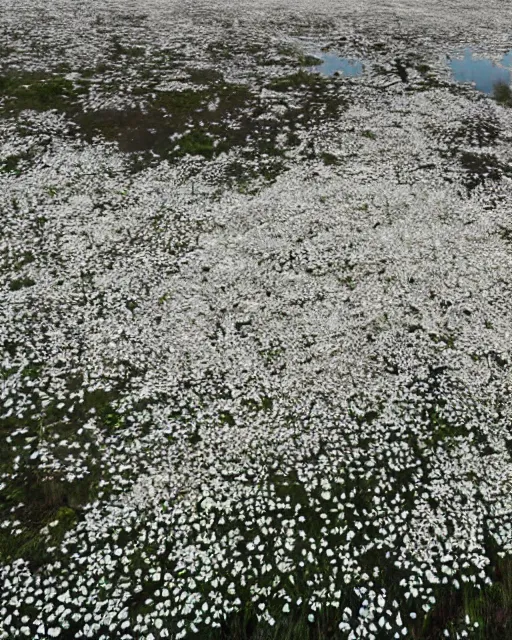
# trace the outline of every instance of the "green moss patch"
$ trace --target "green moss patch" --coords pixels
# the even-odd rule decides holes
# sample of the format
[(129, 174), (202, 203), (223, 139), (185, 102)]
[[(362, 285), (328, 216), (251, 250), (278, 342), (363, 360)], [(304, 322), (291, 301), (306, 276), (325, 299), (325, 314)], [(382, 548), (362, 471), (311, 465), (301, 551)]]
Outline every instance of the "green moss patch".
[(39, 111), (54, 109), (61, 111), (67, 111), (85, 89), (74, 85), (70, 80), (58, 75), (47, 75), (39, 73), (23, 73), (19, 74), (8, 74), (0, 77), (0, 96), (4, 101), (2, 112), (10, 114), (16, 114), (23, 110), (28, 109)]

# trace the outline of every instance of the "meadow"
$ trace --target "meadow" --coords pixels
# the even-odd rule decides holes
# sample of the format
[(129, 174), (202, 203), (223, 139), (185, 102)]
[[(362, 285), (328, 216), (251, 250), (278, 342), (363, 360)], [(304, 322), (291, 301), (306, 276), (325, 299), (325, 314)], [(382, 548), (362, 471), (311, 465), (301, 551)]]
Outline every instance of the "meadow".
[[(211, 640), (505, 639), (512, 636), (512, 98), (507, 80), (512, 8), (499, 3), (419, 1), (360, 2), (230, 2), (21, 0), (0, 9), (0, 639)], [(447, 61), (462, 60), (468, 47), (501, 73), (491, 92), (457, 80)]]

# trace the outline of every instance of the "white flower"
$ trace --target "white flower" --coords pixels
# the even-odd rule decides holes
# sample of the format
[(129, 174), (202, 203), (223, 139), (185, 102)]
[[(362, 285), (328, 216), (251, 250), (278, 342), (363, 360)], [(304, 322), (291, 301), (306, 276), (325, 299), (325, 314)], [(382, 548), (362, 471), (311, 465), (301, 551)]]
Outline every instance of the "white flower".
[(438, 578), (434, 575), (430, 569), (428, 569), (425, 574), (428, 581), (432, 583), (437, 583), (439, 582)]

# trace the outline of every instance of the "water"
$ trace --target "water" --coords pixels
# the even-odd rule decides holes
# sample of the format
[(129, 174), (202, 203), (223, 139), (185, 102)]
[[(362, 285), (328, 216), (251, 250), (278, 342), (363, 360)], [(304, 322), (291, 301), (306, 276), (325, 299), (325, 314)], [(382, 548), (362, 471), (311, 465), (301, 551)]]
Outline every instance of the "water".
[(321, 53), (317, 56), (322, 60), (322, 64), (314, 67), (314, 70), (324, 75), (331, 76), (338, 72), (345, 76), (349, 77), (360, 76), (363, 72), (363, 66), (362, 62), (356, 59), (345, 58), (331, 53)]
[[(448, 59), (455, 80), (462, 83), (473, 83), (476, 89), (487, 94), (492, 94), (496, 83), (505, 83), (509, 85), (512, 79), (512, 50), (505, 55), (498, 64), (488, 59), (474, 58), (472, 49), (466, 48), (462, 59)], [(327, 76), (332, 76), (337, 72), (348, 77), (361, 76), (364, 70), (362, 61), (355, 58), (342, 57), (335, 54), (322, 52), (314, 55), (323, 61), (311, 69)]]
[(511, 49), (502, 59), (501, 64), (512, 69), (512, 51)]
[(449, 62), (454, 78), (459, 82), (464, 83), (469, 82), (473, 83), (476, 89), (487, 94), (492, 94), (496, 83), (503, 83), (510, 84), (511, 80), (512, 58), (512, 51), (507, 53), (498, 64), (486, 59), (474, 58), (471, 49), (465, 49), (463, 59), (451, 59)]

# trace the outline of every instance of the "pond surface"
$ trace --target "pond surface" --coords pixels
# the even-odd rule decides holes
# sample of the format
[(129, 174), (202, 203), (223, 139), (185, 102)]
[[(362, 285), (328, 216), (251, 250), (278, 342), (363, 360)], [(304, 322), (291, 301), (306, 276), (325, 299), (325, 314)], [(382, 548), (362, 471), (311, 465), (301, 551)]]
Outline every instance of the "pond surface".
[(332, 53), (320, 53), (316, 56), (321, 59), (322, 63), (319, 65), (314, 67), (314, 70), (324, 75), (331, 76), (338, 72), (345, 76), (351, 77), (363, 75), (363, 66), (362, 62), (354, 58), (341, 57)]
[(511, 50), (503, 57), (500, 64), (511, 69), (512, 69), (512, 50)]
[(464, 50), (464, 57), (461, 59), (449, 59), (449, 64), (452, 70), (453, 76), (458, 82), (464, 83), (469, 82), (473, 83), (476, 89), (488, 94), (492, 94), (496, 83), (503, 83), (510, 84), (511, 80), (512, 56), (512, 51), (508, 52), (498, 64), (488, 59), (474, 58), (472, 50), (468, 48)]

